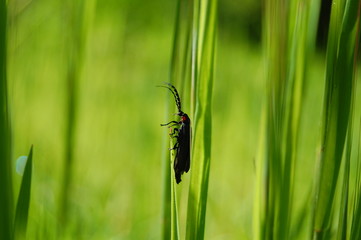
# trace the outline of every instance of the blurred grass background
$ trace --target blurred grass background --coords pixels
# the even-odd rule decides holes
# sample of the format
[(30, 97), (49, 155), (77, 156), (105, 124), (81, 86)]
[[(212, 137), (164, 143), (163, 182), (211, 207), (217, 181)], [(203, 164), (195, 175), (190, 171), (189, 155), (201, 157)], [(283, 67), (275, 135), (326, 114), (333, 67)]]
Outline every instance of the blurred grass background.
[[(164, 116), (165, 103), (164, 92), (154, 87), (168, 79), (176, 6), (176, 1), (109, 0), (96, 2), (94, 14), (87, 28), (83, 49), (83, 61), (77, 91), (77, 122), (75, 131), (73, 180), (71, 184), (68, 214), (68, 229), (62, 229), (71, 240), (74, 235), (78, 239), (160, 239), (161, 234), (162, 194), (162, 145), (166, 131), (158, 126), (174, 115)], [(62, 171), (65, 154), (65, 145), (67, 117), (67, 63), (69, 28), (67, 5), (61, 1), (29, 0), (9, 1), (8, 70), (9, 99), (11, 110), (14, 173), (16, 157), (27, 154), (30, 144), (34, 145), (32, 190), (28, 228), (29, 239), (50, 239), (56, 237), (58, 207), (62, 184)], [(241, 2), (225, 0), (218, 3), (219, 20), (213, 98), (212, 161), (211, 165), (206, 218), (205, 239), (252, 239), (252, 211), (255, 182), (255, 161), (258, 147), (262, 105), (265, 99), (265, 69), (261, 41), (261, 1), (248, 0)], [(298, 158), (296, 162), (295, 189), (294, 195), (296, 212), (308, 197), (318, 151), (324, 84), (324, 53), (321, 49), (311, 57), (305, 89), (305, 103), (301, 120)], [(183, 183), (178, 188), (180, 219), (185, 219), (189, 174), (185, 174)], [(22, 178), (14, 174), (16, 195)], [(189, 104), (185, 102), (184, 111), (189, 112)], [(185, 230), (181, 224), (181, 237)]]

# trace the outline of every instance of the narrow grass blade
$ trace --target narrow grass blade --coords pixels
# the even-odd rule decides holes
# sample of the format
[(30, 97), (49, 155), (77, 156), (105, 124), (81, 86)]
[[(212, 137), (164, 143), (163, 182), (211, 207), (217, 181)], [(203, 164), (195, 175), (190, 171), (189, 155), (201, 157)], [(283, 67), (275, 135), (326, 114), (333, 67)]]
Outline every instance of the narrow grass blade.
[(9, 120), (8, 99), (7, 94), (7, 0), (0, 0), (0, 137), (0, 182), (1, 186), (0, 197), (0, 239), (12, 239), (12, 222), (13, 196), (11, 162), (10, 160), (11, 146), (10, 127)]
[(267, 99), (263, 122), (265, 126), (261, 133), (262, 139), (261, 153), (257, 168), (257, 177), (258, 183), (256, 193), (256, 201), (255, 214), (257, 221), (254, 228), (255, 239), (289, 239), (291, 222), (294, 172), (297, 154), (299, 123), (303, 102), (303, 95), (307, 61), (310, 54), (309, 49), (313, 49), (315, 33), (311, 32), (318, 23), (314, 19), (314, 8), (318, 8), (320, 4), (315, 4), (311, 1), (295, 1), (274, 0), (266, 2), (265, 8), (264, 29), (267, 74)]
[(312, 193), (311, 195), (311, 190), (309, 190), (307, 196), (304, 201), (297, 215), (296, 216), (295, 220), (292, 225), (292, 227), (290, 231), (290, 235), (289, 239), (300, 239), (300, 236), (302, 232), (306, 227), (308, 225), (306, 225), (311, 207), (310, 208), (311, 199)]
[(192, 58), (192, 82), (193, 90), (192, 107), (194, 115), (193, 120), (193, 141), (191, 171), (191, 179), (188, 200), (186, 239), (204, 239), (206, 206), (207, 202), (208, 183), (211, 157), (211, 140), (212, 118), (211, 109), (215, 50), (216, 30), (216, 10), (217, 0), (196, 0), (194, 3), (194, 12)]
[(361, 150), (361, 117), (360, 120), (358, 142), (357, 159), (355, 185), (354, 189), (353, 204), (350, 213), (351, 217), (350, 226), (350, 238), (348, 239), (360, 239), (361, 237), (361, 227), (360, 229), (361, 223), (361, 154), (360, 156)]
[[(170, 66), (170, 73), (169, 71), (170, 78), (169, 82), (178, 87), (180, 93), (181, 93), (187, 78), (190, 73), (190, 41), (192, 21), (192, 0), (183, 1), (179, 0), (177, 4), (174, 35), (171, 61)], [(174, 156), (170, 155), (168, 148), (164, 147), (163, 168), (163, 205), (162, 228), (162, 236), (164, 240), (173, 239), (179, 239), (179, 224), (176, 194), (176, 188), (174, 185), (174, 175), (173, 168)], [(169, 112), (173, 112), (174, 106), (169, 104), (167, 106), (166, 117)], [(171, 142), (170, 146), (173, 147), (174, 143)], [(167, 142), (164, 146), (168, 146), (168, 139)]]
[(354, 77), (355, 65), (354, 56), (356, 47), (359, 37), (359, 31), (357, 31), (357, 21), (358, 17), (359, 1), (355, 0), (348, 0), (345, 5), (343, 1), (335, 1), (332, 5), (331, 21), (329, 31), (327, 53), (326, 87), (325, 92), (322, 135), (322, 150), (320, 162), (318, 167), (317, 186), (315, 200), (315, 204), (313, 230), (313, 239), (324, 239), (330, 229), (331, 221), (332, 209), (338, 176), (341, 163), (347, 130), (350, 116), (352, 116), (352, 110), (351, 99), (354, 94), (355, 89), (354, 84)]
[(179, 225), (178, 214), (177, 199), (176, 188), (175, 175), (173, 171), (171, 183), (172, 185), (171, 189), (172, 193), (171, 202), (171, 209), (172, 215), (171, 213), (172, 218), (171, 222), (171, 240), (176, 240), (180, 239), (179, 234)]
[(32, 145), (27, 159), (27, 160), (22, 180), (19, 193), (16, 209), (14, 228), (14, 236), (18, 239), (25, 239), (28, 220), (29, 207), (30, 203), (31, 188), (32, 174), (32, 161), (33, 151), (33, 147)]
[(179, 0), (177, 6), (177, 12), (175, 24), (175, 29), (173, 43), (172, 55), (170, 69), (170, 82), (177, 85), (180, 92), (182, 92), (183, 86), (186, 80), (190, 73), (191, 48), (191, 34), (193, 18), (192, 14), (193, 10), (193, 0)]
[[(265, 122), (266, 126), (265, 137), (265, 152), (264, 165), (259, 167), (264, 168), (265, 174), (260, 187), (264, 189), (264, 202), (260, 203), (265, 207), (259, 210), (264, 211), (263, 222), (259, 225), (263, 227), (255, 234), (261, 239), (283, 239), (288, 230), (288, 226), (284, 224), (283, 219), (289, 215), (289, 188), (284, 188), (282, 179), (283, 177), (283, 165), (285, 157), (282, 149), (285, 139), (287, 126), (286, 111), (290, 106), (286, 104), (288, 86), (291, 84), (287, 76), (287, 70), (289, 63), (287, 61), (288, 49), (289, 45), (288, 38), (287, 13), (289, 10), (289, 5), (284, 1), (275, 0), (266, 3), (265, 18), (265, 41), (267, 69), (267, 102)], [(281, 203), (285, 204), (281, 209)], [(290, 158), (286, 161), (292, 161)]]
[[(74, 151), (76, 143), (75, 136), (77, 121), (78, 93), (84, 61), (84, 57), (87, 41), (88, 28), (91, 24), (92, 19), (95, 8), (96, 0), (84, 1), (65, 1), (64, 4), (68, 22), (67, 23), (66, 29), (69, 29), (68, 37), (66, 40), (66, 44), (68, 48), (67, 59), (68, 64), (67, 75), (67, 111), (65, 145), (65, 156), (63, 168), (63, 176), (60, 196), (59, 209), (59, 226), (64, 227), (67, 221), (69, 196), (71, 192), (72, 186), (74, 162)], [(63, 228), (60, 232), (64, 232)]]
[[(167, 150), (168, 151), (163, 151), (164, 155), (163, 154), (162, 160), (163, 178), (162, 176), (163, 182), (163, 201), (162, 205), (163, 209), (161, 225), (162, 229), (162, 239), (164, 240), (171, 239), (172, 220), (171, 215), (172, 217), (172, 211), (173, 201), (171, 200), (173, 195), (172, 192), (171, 188), (172, 181), (171, 176), (172, 166), (170, 166), (171, 161), (169, 157), (169, 151)], [(164, 143), (169, 142), (169, 140), (165, 138)], [(164, 147), (165, 150), (167, 148), (165, 147)], [(168, 145), (162, 144), (166, 146)]]
[(344, 174), (343, 179), (343, 184), (342, 188), (341, 201), (339, 217), (338, 226), (337, 239), (340, 240), (347, 239), (348, 217), (348, 213), (349, 191), (349, 183), (350, 169), (351, 147), (351, 136), (352, 132), (350, 130), (348, 133), (347, 140), (345, 158)]

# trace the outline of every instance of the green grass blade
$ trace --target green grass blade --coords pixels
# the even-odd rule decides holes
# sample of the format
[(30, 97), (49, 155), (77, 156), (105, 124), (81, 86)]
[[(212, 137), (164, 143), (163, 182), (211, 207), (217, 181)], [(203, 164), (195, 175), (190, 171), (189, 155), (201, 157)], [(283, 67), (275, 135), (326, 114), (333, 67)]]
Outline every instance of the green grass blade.
[(182, 92), (183, 87), (183, 83), (186, 82), (187, 77), (190, 73), (190, 59), (191, 53), (190, 49), (191, 45), (191, 35), (193, 16), (192, 17), (193, 5), (193, 1), (191, 0), (183, 1), (179, 0), (177, 7), (177, 12), (175, 24), (175, 30), (174, 34), (172, 54), (170, 70), (170, 82), (175, 84), (179, 83), (179, 91)]
[(192, 84), (194, 88), (192, 102), (194, 111), (193, 124), (193, 139), (191, 171), (191, 177), (188, 200), (186, 239), (203, 239), (204, 237), (207, 196), (211, 153), (211, 136), (212, 122), (211, 108), (214, 64), (214, 57), (216, 33), (216, 0), (202, 0), (200, 1), (195, 1), (194, 9), (193, 42), (192, 56), (193, 80)]
[[(171, 175), (172, 167), (170, 163), (171, 161), (169, 157), (169, 151), (167, 150), (168, 151), (163, 151), (164, 154), (162, 158), (163, 180), (163, 198), (162, 196), (163, 201), (162, 206), (163, 208), (161, 225), (162, 227), (162, 240), (166, 240), (171, 238), (172, 220), (171, 218), (172, 214), (172, 202), (171, 179)], [(170, 141), (167, 138), (164, 142), (165, 143)], [(166, 145), (164, 144), (164, 146), (168, 146)], [(163, 148), (166, 149), (166, 147)]]
[(331, 21), (330, 25), (327, 52), (326, 88), (325, 93), (322, 135), (322, 150), (320, 162), (318, 168), (315, 210), (314, 212), (313, 235), (313, 239), (324, 239), (330, 227), (332, 208), (340, 166), (342, 158), (347, 129), (352, 110), (351, 99), (354, 89), (354, 76), (355, 64), (354, 60), (355, 44), (358, 40), (358, 34), (356, 34), (358, 4), (358, 0), (348, 0), (344, 8), (344, 1), (335, 1), (332, 6)]
[[(261, 233), (257, 235), (262, 239), (284, 239), (289, 227), (285, 224), (285, 219), (289, 214), (289, 193), (290, 189), (283, 184), (283, 168), (284, 158), (282, 149), (287, 132), (284, 130), (288, 128), (286, 117), (289, 106), (285, 105), (287, 97), (287, 87), (291, 83), (287, 77), (287, 69), (291, 63), (287, 62), (288, 49), (291, 45), (288, 41), (288, 28), (287, 24), (288, 20), (287, 14), (289, 7), (285, 1), (271, 1), (266, 4), (266, 14), (265, 21), (268, 23), (265, 25), (267, 73), (267, 93), (266, 128), (266, 153), (264, 166), (265, 170), (265, 175), (264, 186), (260, 186), (265, 189), (264, 207), (265, 213), (262, 225), (264, 229), (258, 229)], [(281, 204), (285, 205), (280, 209)], [(290, 158), (286, 161), (292, 161)]]
[(310, 1), (290, 1), (275, 0), (266, 2), (264, 24), (267, 78), (267, 99), (264, 121), (265, 126), (262, 132), (263, 143), (261, 149), (263, 155), (258, 162), (257, 179), (256, 201), (255, 214), (258, 222), (255, 222), (254, 233), (256, 239), (289, 239), (289, 232), (291, 224), (294, 171), (297, 153), (299, 124), (303, 101), (304, 82), (306, 71), (306, 64), (310, 54), (309, 49), (313, 49), (315, 33), (311, 32), (318, 23), (314, 19), (314, 9), (320, 6)]
[(309, 190), (307, 195), (295, 218), (291, 227), (292, 227), (290, 231), (290, 235), (289, 239), (300, 239), (301, 232), (308, 228), (306, 228), (307, 221), (311, 208), (310, 206), (312, 193), (311, 190)]
[(179, 223), (177, 202), (176, 185), (174, 172), (173, 171), (171, 183), (172, 185), (171, 189), (172, 193), (171, 202), (171, 213), (172, 211), (171, 218), (172, 216), (171, 223), (171, 240), (176, 240), (180, 239), (179, 234)]
[(361, 158), (360, 154), (361, 148), (361, 117), (360, 119), (359, 131), (358, 142), (358, 150), (357, 157), (356, 174), (354, 192), (352, 209), (350, 214), (352, 218), (350, 225), (350, 239), (360, 239), (361, 237), (361, 227), (360, 229), (361, 223), (361, 174)]
[(7, 87), (7, 0), (0, 0), (0, 137), (0, 182), (1, 186), (0, 197), (0, 239), (12, 239), (12, 227), (13, 219), (12, 221), (13, 198), (11, 162), (10, 160), (11, 144), (8, 104)]
[(350, 169), (351, 147), (351, 136), (352, 132), (349, 130), (347, 137), (346, 149), (345, 160), (344, 172), (343, 181), (340, 210), (338, 226), (337, 239), (341, 240), (343, 239), (347, 239), (348, 217), (348, 213), (349, 191), (349, 183)]
[(28, 220), (29, 207), (30, 203), (31, 188), (32, 174), (32, 166), (33, 146), (32, 146), (29, 153), (24, 172), (21, 184), (17, 203), (16, 210), (14, 226), (14, 236), (18, 239), (25, 239)]
[[(66, 43), (68, 48), (67, 57), (68, 66), (66, 75), (67, 79), (67, 108), (65, 138), (65, 156), (62, 177), (59, 207), (59, 226), (64, 227), (68, 217), (67, 218), (69, 207), (69, 196), (71, 192), (74, 170), (74, 151), (76, 143), (76, 135), (78, 98), (79, 98), (78, 94), (81, 76), (84, 63), (84, 58), (87, 42), (88, 29), (91, 24), (95, 8), (96, 0), (86, 1), (87, 2), (79, 1), (64, 1), (68, 24), (66, 27), (69, 31), (67, 35)], [(64, 232), (63, 228), (60, 232)]]
[[(190, 73), (190, 40), (192, 21), (192, 1), (178, 1), (176, 12), (175, 26), (173, 44), (171, 61), (170, 66), (170, 82), (178, 88), (180, 94), (183, 92), (185, 80)], [(164, 240), (173, 239), (179, 239), (179, 224), (176, 194), (176, 188), (174, 185), (174, 174), (173, 167), (174, 157), (169, 152), (167, 143), (166, 145), (163, 160), (163, 205), (162, 228), (162, 236)], [(174, 104), (168, 104), (167, 107), (166, 115), (167, 117), (169, 112), (174, 112)], [(174, 145), (171, 140), (170, 149)], [(167, 142), (169, 142), (167, 137)]]
[[(355, 113), (353, 110), (354, 108), (356, 96), (355, 97), (356, 91), (356, 80), (355, 76), (356, 70), (354, 67), (353, 72), (353, 81), (354, 81), (353, 85), (355, 90), (352, 90), (350, 107), (351, 111), (348, 126), (344, 159), (343, 185), (342, 187), (341, 202), (340, 209), (338, 226), (337, 239), (347, 239), (349, 226), (352, 222), (350, 221), (352, 216), (349, 213), (349, 204), (350, 174), (350, 170), (352, 147), (353, 125), (353, 121)], [(356, 38), (358, 38), (359, 32), (359, 26), (361, 22), (357, 21), (356, 34)], [(358, 46), (357, 39), (354, 51), (357, 53)], [(360, 1), (358, 9), (358, 19), (360, 14)], [(357, 59), (357, 54), (354, 54), (354, 63)], [(355, 173), (358, 174), (358, 172)]]

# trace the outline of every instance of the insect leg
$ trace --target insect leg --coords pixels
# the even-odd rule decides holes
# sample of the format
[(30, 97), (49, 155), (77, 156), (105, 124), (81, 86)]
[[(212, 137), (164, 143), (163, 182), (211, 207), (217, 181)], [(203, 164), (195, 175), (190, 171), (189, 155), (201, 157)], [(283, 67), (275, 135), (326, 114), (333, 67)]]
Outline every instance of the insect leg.
[(179, 124), (179, 122), (175, 121), (171, 121), (171, 122), (164, 124), (159, 124), (162, 126), (167, 126), (172, 123), (174, 123), (174, 125)]
[(175, 129), (171, 129), (173, 130), (169, 135), (173, 137), (173, 138), (178, 137), (176, 134), (177, 133), (179, 133), (179, 129), (177, 128), (173, 128)]
[(168, 149), (170, 150), (174, 150), (179, 148), (179, 142), (178, 142), (173, 146), (175, 147)]

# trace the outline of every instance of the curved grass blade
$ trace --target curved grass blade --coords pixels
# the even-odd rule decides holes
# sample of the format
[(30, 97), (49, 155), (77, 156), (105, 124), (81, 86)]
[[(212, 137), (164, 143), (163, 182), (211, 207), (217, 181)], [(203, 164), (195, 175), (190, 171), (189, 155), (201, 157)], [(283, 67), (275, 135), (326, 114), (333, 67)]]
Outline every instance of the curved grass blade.
[(212, 120), (211, 107), (213, 82), (214, 60), (216, 33), (216, 10), (217, 0), (196, 0), (194, 3), (194, 12), (192, 58), (192, 84), (193, 88), (192, 105), (192, 113), (194, 113), (193, 122), (193, 148), (191, 168), (191, 176), (188, 200), (186, 239), (204, 239), (206, 209), (211, 153), (211, 138)]
[(359, 18), (358, 11), (360, 2), (357, 0), (348, 0), (344, 6), (343, 1), (335, 1), (332, 5), (331, 21), (330, 25), (327, 50), (327, 60), (326, 83), (323, 118), (322, 139), (322, 149), (321, 158), (319, 163), (316, 183), (315, 206), (313, 221), (313, 239), (325, 239), (330, 229), (332, 221), (332, 207), (344, 148), (347, 130), (349, 126), (349, 120), (353, 110), (351, 100), (355, 90), (355, 81), (354, 75), (356, 64), (354, 57), (356, 45), (359, 39), (359, 31), (357, 31)]
[(356, 174), (354, 192), (352, 209), (350, 215), (352, 216), (350, 231), (350, 239), (360, 239), (361, 237), (361, 227), (360, 229), (361, 223), (361, 157), (360, 153), (361, 149), (361, 117), (360, 120), (359, 130), (358, 143), (358, 148), (357, 159)]
[[(254, 219), (254, 239), (289, 239), (291, 234), (299, 234), (297, 228), (290, 233), (293, 213), (293, 200), (295, 168), (298, 146), (300, 120), (303, 104), (305, 77), (307, 73), (307, 63), (310, 53), (310, 49), (314, 49), (315, 35), (312, 30), (316, 29), (315, 13), (320, 6), (311, 1), (294, 1), (273, 0), (265, 2), (264, 23), (264, 41), (267, 78), (266, 102), (262, 114), (262, 125), (259, 156), (257, 162), (257, 188), (255, 192)], [(301, 221), (306, 219), (306, 212), (301, 212)]]
[(26, 164), (21, 184), (18, 198), (15, 217), (14, 228), (14, 236), (18, 239), (25, 239), (28, 220), (28, 216), (30, 201), (31, 192), (32, 170), (32, 162), (33, 150), (33, 146), (31, 146), (31, 147)]
[(68, 67), (67, 70), (67, 107), (65, 145), (65, 157), (63, 165), (62, 180), (61, 182), (59, 208), (58, 216), (60, 224), (59, 225), (62, 229), (59, 230), (60, 235), (64, 233), (64, 228), (67, 222), (69, 206), (69, 195), (71, 194), (72, 188), (73, 174), (75, 161), (74, 156), (74, 151), (76, 143), (77, 118), (78, 94), (81, 76), (84, 63), (84, 57), (86, 50), (88, 29), (91, 25), (96, 4), (96, 0), (92, 0), (88, 1), (64, 1), (64, 9), (69, 17), (67, 19), (68, 23), (67, 28), (69, 32), (66, 40), (68, 49), (67, 56)]
[(343, 184), (342, 188), (341, 201), (339, 219), (338, 226), (337, 239), (341, 240), (343, 239), (347, 239), (348, 217), (349, 195), (349, 182), (350, 170), (351, 148), (351, 142), (352, 142), (351, 138), (352, 132), (350, 127), (347, 136), (346, 150), (345, 157), (345, 164), (344, 169)]
[(171, 199), (171, 217), (172, 215), (171, 224), (171, 240), (178, 240), (180, 239), (179, 234), (179, 224), (178, 215), (177, 200), (176, 187), (175, 176), (174, 171), (170, 171), (172, 172), (171, 181), (172, 186), (171, 189), (172, 194)]
[(7, 0), (0, 0), (0, 137), (0, 182), (1, 186), (0, 195), (0, 239), (12, 239), (12, 229), (13, 217), (12, 213), (13, 205), (13, 196), (10, 155), (11, 149), (11, 140), (8, 108), (7, 85)]
[[(180, 87), (180, 93), (183, 88), (182, 87), (187, 75), (190, 71), (190, 38), (192, 18), (192, 0), (182, 1), (183, 0), (178, 0), (176, 13), (175, 26), (171, 61), (169, 74), (170, 78), (169, 82)], [(174, 159), (166, 147), (163, 156), (163, 204), (162, 227), (162, 236), (164, 240), (173, 239), (179, 239), (179, 225), (176, 194), (176, 189), (174, 181), (173, 163)], [(173, 105), (168, 104), (166, 108), (167, 109), (166, 113), (167, 117), (169, 112), (173, 112)], [(173, 147), (172, 140), (170, 146)]]

